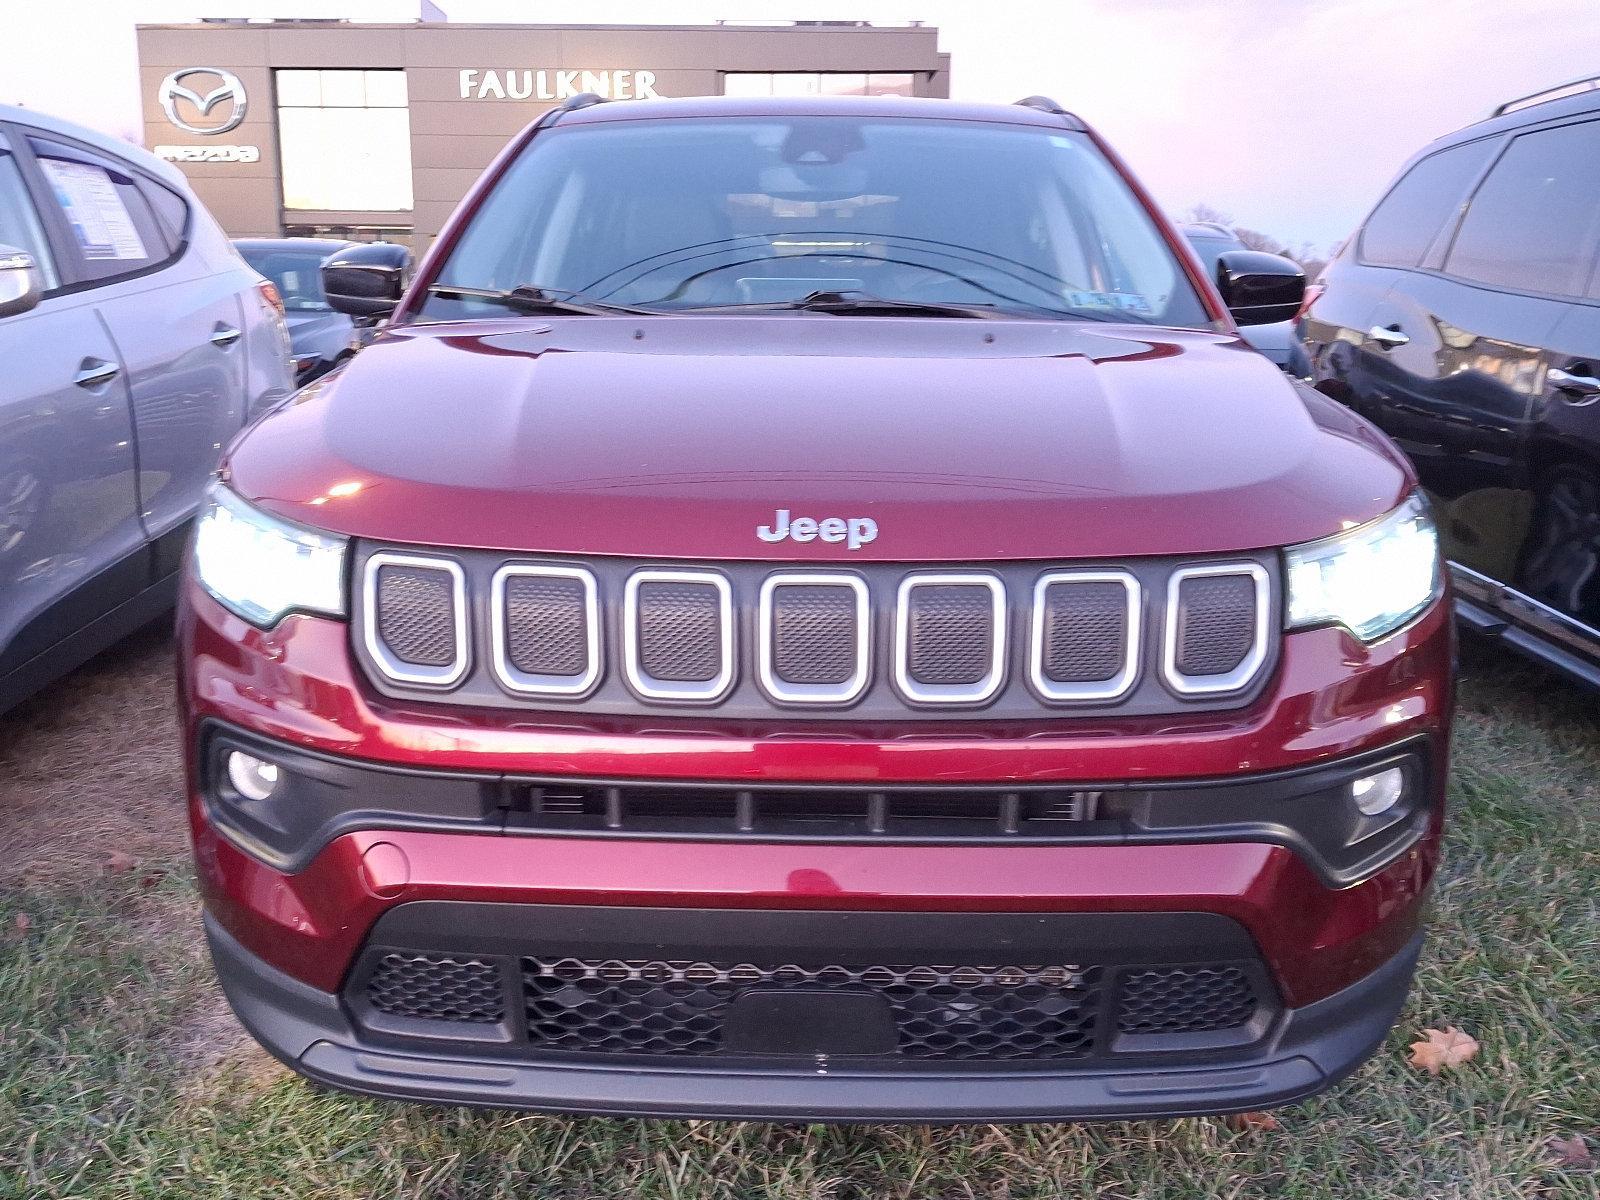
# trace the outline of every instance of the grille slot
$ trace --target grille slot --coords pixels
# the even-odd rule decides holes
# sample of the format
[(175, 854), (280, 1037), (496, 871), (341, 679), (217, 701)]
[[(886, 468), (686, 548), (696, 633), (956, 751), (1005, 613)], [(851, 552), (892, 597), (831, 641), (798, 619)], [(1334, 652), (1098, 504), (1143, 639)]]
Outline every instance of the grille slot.
[(460, 680), (467, 667), (465, 579), (461, 566), (451, 560), (377, 553), (367, 560), (364, 592), (369, 620), (366, 626), (367, 649), (387, 675), (399, 681), (430, 686), (447, 686)]
[(1005, 590), (1001, 581), (991, 575), (915, 575), (903, 580), (899, 592), (896, 627), (896, 679), (907, 698), (920, 703), (980, 703), (995, 694), (1003, 679), (1006, 626)]
[(513, 691), (530, 694), (575, 695), (588, 691), (600, 676), (598, 588), (593, 576), (582, 568), (509, 566), (497, 570), (491, 590), (491, 612), (495, 673), (502, 684)]
[(730, 1005), (751, 989), (807, 992), (870, 991), (885, 997), (893, 1013), (901, 1058), (938, 1061), (1055, 1060), (1082, 1057), (1092, 1052), (1101, 992), (1101, 968), (1065, 966), (766, 965), (664, 960), (598, 960), (533, 958), (521, 959), (529, 1037), (534, 1048), (595, 1054), (701, 1057), (721, 1053), (724, 1024)]
[(1136, 578), (1124, 571), (1094, 572), (1055, 572), (1041, 577), (1034, 590), (1031, 677), (1036, 690), (1047, 700), (1075, 701), (1115, 699), (1130, 690), (1137, 679), (1141, 622), (1141, 588)]
[(459, 958), (416, 954), (384, 953), (367, 981), (367, 1001), (378, 1011), (392, 1016), (459, 1023), (497, 1023), (505, 1017), (504, 990), (499, 967), (495, 963), (473, 958)]
[(732, 682), (734, 670), (731, 590), (725, 577), (711, 573), (668, 571), (639, 571), (629, 577), (625, 595), (626, 658), (630, 683), (640, 694), (655, 699), (708, 701), (718, 698)]
[(870, 613), (868, 588), (858, 576), (809, 574), (775, 574), (763, 582), (759, 601), (760, 677), (764, 691), (781, 702), (844, 704), (856, 698), (866, 685), (869, 671)]
[(1182, 694), (1203, 694), (1238, 690), (1253, 678), (1266, 657), (1268, 628), (1268, 581), (1265, 571), (1253, 562), (1185, 568), (1173, 572), (1168, 584), (1167, 629), (1164, 650), (1164, 668), (1170, 687)]
[(1240, 1028), (1251, 1020), (1260, 1005), (1250, 977), (1238, 967), (1195, 965), (1142, 970), (1129, 973), (1123, 980), (1118, 1011), (1118, 1030), (1125, 1034), (1167, 1034), (1217, 1031)]

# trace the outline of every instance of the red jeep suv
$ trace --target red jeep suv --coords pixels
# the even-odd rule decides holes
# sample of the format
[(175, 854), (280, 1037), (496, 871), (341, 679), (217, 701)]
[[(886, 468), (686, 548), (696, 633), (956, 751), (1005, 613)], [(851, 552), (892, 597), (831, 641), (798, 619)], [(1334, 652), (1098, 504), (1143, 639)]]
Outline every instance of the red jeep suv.
[(1246, 252), (1223, 254), (1212, 282), (1115, 156), (1081, 121), (1043, 98), (997, 107), (899, 99), (724, 99), (603, 103), (587, 96), (538, 119), (487, 170), (402, 293), (395, 246), (350, 249), (323, 268), (336, 307), (391, 318), (374, 345), (258, 422), (233, 444), (196, 530), (179, 630), (192, 826), (212, 955), (238, 1017), (276, 1056), (313, 1079), (372, 1095), (573, 1112), (794, 1120), (1019, 1120), (1235, 1112), (1304, 1098), (1354, 1069), (1383, 1040), (1409, 988), (1442, 821), (1454, 644), (1434, 530), (1407, 463), (1370, 424), (1278, 371), (1235, 327), (1292, 315), (1305, 285), (1292, 263)]

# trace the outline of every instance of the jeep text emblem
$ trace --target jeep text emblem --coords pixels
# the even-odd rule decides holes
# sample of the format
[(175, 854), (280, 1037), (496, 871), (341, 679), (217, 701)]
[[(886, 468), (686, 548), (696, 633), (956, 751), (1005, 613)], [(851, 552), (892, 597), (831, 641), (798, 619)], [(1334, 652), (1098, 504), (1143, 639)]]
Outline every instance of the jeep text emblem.
[[(200, 135), (215, 135), (227, 132), (239, 126), (246, 116), (247, 98), (243, 84), (233, 72), (213, 67), (190, 67), (171, 72), (161, 82), (158, 89), (158, 98), (163, 111), (170, 123), (183, 130)], [(216, 125), (200, 125), (179, 115), (176, 104), (180, 98), (188, 101), (202, 118), (208, 116), (213, 108), (225, 101), (232, 103), (224, 118)], [(197, 75), (212, 75), (220, 80), (219, 86), (203, 94), (182, 85), (183, 79)]]
[(870, 518), (827, 518), (791, 517), (789, 509), (778, 509), (773, 524), (758, 526), (756, 533), (764, 542), (777, 543), (789, 538), (796, 542), (806, 543), (818, 538), (827, 543), (844, 543), (853, 551), (875, 540), (878, 532), (876, 522)]

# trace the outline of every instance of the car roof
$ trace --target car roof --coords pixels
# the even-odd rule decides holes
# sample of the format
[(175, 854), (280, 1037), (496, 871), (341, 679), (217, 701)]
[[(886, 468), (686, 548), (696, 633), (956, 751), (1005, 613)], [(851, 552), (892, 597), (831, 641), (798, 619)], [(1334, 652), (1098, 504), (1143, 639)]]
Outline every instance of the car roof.
[(1054, 128), (1083, 128), (1083, 123), (1072, 114), (1020, 103), (1010, 104), (962, 102), (943, 99), (890, 96), (741, 97), (719, 96), (592, 102), (580, 107), (570, 105), (558, 115), (562, 126), (644, 119), (664, 120), (706, 117), (747, 117), (850, 116), (880, 118), (900, 117), (956, 121), (981, 121)]
[(135, 144), (97, 131), (82, 125), (19, 106), (0, 104), (0, 123), (9, 122), (41, 131), (66, 136), (113, 156), (123, 158), (188, 195), (187, 179), (179, 169)]
[[(1568, 94), (1568, 88), (1580, 87), (1590, 81), (1584, 80), (1551, 88), (1547, 91), (1509, 101), (1486, 118), (1436, 139), (1425, 150), (1429, 152), (1457, 143), (1573, 117), (1600, 113), (1600, 89), (1579, 90)], [(1552, 97), (1547, 100), (1539, 99), (1546, 94)]]
[(343, 239), (300, 237), (280, 238), (242, 238), (232, 239), (233, 245), (241, 250), (275, 250), (316, 252), (330, 254), (358, 243)]
[(1235, 231), (1217, 222), (1185, 222), (1178, 225), (1180, 232), (1187, 238), (1208, 238), (1235, 242), (1239, 240)]

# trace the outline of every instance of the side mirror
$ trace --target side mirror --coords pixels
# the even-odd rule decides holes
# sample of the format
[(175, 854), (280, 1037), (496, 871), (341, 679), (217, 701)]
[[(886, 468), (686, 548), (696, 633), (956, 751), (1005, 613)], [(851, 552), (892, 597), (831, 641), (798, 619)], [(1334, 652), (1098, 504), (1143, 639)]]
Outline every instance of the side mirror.
[(37, 305), (41, 297), (41, 280), (36, 261), (31, 254), (12, 246), (0, 244), (0, 318), (27, 312)]
[(409, 250), (392, 243), (371, 243), (351, 247), (337, 252), (324, 261), (321, 268), (321, 279), (328, 302), (334, 310), (356, 318), (382, 318), (392, 314), (402, 295), (411, 260)]
[(1216, 284), (1224, 302), (1239, 326), (1267, 324), (1290, 320), (1295, 317), (1304, 299), (1306, 284), (1304, 273), (1298, 265), (1286, 258), (1268, 253), (1244, 250), (1223, 252), (1218, 258)]

